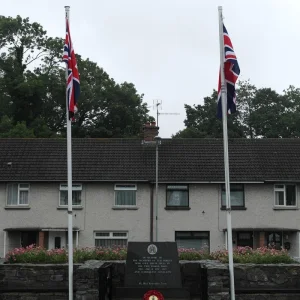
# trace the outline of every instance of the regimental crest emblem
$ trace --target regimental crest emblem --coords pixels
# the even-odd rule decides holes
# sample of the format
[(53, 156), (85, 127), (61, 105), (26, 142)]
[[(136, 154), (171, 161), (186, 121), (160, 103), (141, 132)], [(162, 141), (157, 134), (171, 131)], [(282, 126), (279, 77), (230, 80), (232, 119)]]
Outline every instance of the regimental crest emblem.
[(158, 249), (156, 245), (152, 244), (150, 244), (147, 249), (147, 252), (151, 255), (155, 255), (157, 253)]

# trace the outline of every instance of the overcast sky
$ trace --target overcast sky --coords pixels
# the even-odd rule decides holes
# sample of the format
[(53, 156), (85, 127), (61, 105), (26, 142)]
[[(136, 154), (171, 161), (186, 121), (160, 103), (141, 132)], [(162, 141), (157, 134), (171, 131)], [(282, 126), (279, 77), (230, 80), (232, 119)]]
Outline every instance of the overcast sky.
[[(140, 93), (145, 93), (144, 100), (152, 107), (154, 99), (162, 100), (162, 113), (177, 113), (181, 115), (161, 115), (159, 119), (160, 135), (165, 138), (184, 128), (185, 111), (184, 104), (203, 104), (203, 97), (210, 95), (217, 85), (219, 61), (218, 26), (218, 5), (223, 6), (224, 22), (233, 43), (241, 70), (240, 80), (248, 79), (258, 87), (270, 87), (279, 92), (291, 85), (299, 86), (300, 52), (300, 1), (294, 0), (177, 0), (71, 0), (67, 2), (60, 0), (8, 0), (1, 7), (1, 15), (16, 17), (19, 13), (23, 18), (29, 17), (31, 22), (36, 21), (42, 24), (50, 36), (65, 37), (64, 5), (70, 5), (70, 26), (75, 52), (97, 63), (117, 82), (132, 82)], [(150, 107), (150, 113), (155, 117), (155, 111)]]

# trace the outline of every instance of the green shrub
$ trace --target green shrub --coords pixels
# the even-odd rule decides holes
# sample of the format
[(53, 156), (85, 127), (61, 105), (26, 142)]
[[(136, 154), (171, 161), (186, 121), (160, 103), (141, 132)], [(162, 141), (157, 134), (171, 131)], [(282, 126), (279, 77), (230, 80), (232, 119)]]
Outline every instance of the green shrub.
[[(68, 263), (68, 253), (66, 249), (58, 249), (48, 250), (32, 245), (25, 248), (17, 248), (9, 252), (6, 256), (6, 263), (54, 263)], [(233, 257), (234, 263), (274, 264), (283, 263), (295, 263), (286, 250), (280, 250), (270, 249), (265, 247), (256, 249), (255, 250), (249, 247), (239, 247), (233, 250)], [(104, 260), (108, 261), (119, 260), (125, 260), (127, 255), (127, 249), (118, 247), (106, 248), (94, 247), (92, 248), (75, 248), (73, 254), (73, 259), (74, 263), (82, 263), (88, 260)], [(228, 251), (226, 250), (216, 251), (210, 254), (208, 250), (200, 250), (179, 248), (178, 253), (179, 259), (192, 261), (199, 260), (207, 260), (209, 259), (218, 260), (224, 263), (228, 263)]]

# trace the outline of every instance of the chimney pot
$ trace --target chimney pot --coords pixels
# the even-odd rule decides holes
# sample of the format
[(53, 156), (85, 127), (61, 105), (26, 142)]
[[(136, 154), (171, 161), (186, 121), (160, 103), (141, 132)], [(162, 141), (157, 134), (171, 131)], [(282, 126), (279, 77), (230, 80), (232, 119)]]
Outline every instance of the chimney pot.
[(154, 137), (157, 136), (158, 136), (159, 127), (156, 126), (156, 122), (154, 121), (152, 122), (146, 122), (144, 127), (143, 128), (143, 140), (146, 141), (154, 141)]

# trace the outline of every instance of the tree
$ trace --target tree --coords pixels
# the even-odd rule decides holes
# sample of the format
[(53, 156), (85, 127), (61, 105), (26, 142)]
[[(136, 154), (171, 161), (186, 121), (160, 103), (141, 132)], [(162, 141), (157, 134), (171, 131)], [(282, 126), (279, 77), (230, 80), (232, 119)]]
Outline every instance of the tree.
[(96, 64), (88, 60), (84, 60), (78, 55), (78, 69), (82, 70), (80, 74), (81, 92), (80, 101), (78, 105), (79, 109), (73, 129), (73, 136), (78, 137), (103, 137), (107, 138), (114, 137), (137, 137), (144, 122), (153, 120), (153, 118), (148, 116), (148, 110), (145, 103), (143, 103), (143, 95), (139, 95), (135, 87), (132, 83), (125, 82), (121, 84), (116, 84), (114, 80), (101, 68)]
[(39, 78), (27, 67), (32, 63), (43, 56), (47, 54), (47, 43), (46, 31), (43, 30), (42, 26), (37, 23), (30, 23), (28, 18), (22, 19), (19, 15), (15, 18), (0, 16), (0, 45), (1, 49), (0, 72), (1, 80), (4, 96), (0, 101), (5, 103), (9, 106), (15, 123), (24, 121), (28, 125), (39, 115), (41, 102), (39, 98), (42, 86)]
[[(281, 94), (269, 88), (262, 88), (258, 89), (253, 85), (249, 81), (240, 81), (237, 90), (237, 113), (228, 116), (228, 136), (231, 138), (238, 138), (242, 137), (251, 138), (291, 138), (300, 137), (300, 89), (291, 86)], [(217, 95), (214, 90), (212, 96), (204, 98), (204, 104), (191, 107), (185, 104), (186, 113), (185, 128), (174, 135), (173, 138), (181, 138), (222, 137), (222, 122), (216, 118), (217, 102)]]
[(0, 122), (0, 138), (31, 138), (35, 137), (34, 133), (32, 129), (28, 129), (25, 123), (26, 122), (18, 122), (15, 126), (10, 118), (6, 116), (3, 116)]
[[(7, 116), (11, 121), (13, 127), (23, 123), (29, 130), (33, 130), (35, 137), (65, 136), (66, 126), (66, 90), (65, 67), (61, 59), (64, 40), (57, 38), (48, 37), (46, 32), (40, 24), (34, 22), (30, 23), (28, 18), (23, 19), (19, 15), (15, 18), (0, 16), (0, 117)], [(101, 68), (94, 62), (77, 55), (77, 61), (80, 74), (81, 92), (78, 104), (79, 110), (73, 126), (73, 137), (126, 137), (138, 135), (143, 122), (154, 119), (148, 115), (148, 110), (143, 100), (143, 94), (138, 94), (134, 84), (125, 82), (118, 84)]]
[(243, 128), (245, 135), (245, 137), (254, 138), (255, 134), (252, 122), (251, 114), (253, 113), (253, 100), (256, 94), (257, 90), (255, 86), (251, 84), (250, 84), (249, 80), (247, 81), (239, 81), (239, 86), (237, 90), (237, 99), (238, 120)]
[[(194, 105), (193, 107), (189, 105), (185, 105), (186, 114), (186, 118), (184, 122), (187, 130), (182, 131), (178, 133), (173, 136), (175, 138), (179, 138), (208, 137), (219, 138), (223, 137), (222, 120), (217, 119), (217, 92), (213, 91), (212, 95), (209, 97), (204, 97), (204, 105)], [(228, 118), (228, 136), (237, 138), (244, 137), (244, 133), (241, 125), (238, 121), (237, 115), (231, 115)]]
[(289, 136), (292, 137), (300, 137), (300, 89), (290, 85), (288, 89), (283, 91), (284, 92), (284, 96), (286, 99), (286, 103), (288, 103), (282, 118), (287, 125), (286, 127), (281, 129), (287, 131)]
[(275, 91), (269, 88), (262, 88), (257, 91), (253, 99), (252, 104), (253, 105), (252, 112), (249, 119), (255, 131), (255, 136), (258, 137), (274, 138), (281, 137), (287, 137), (289, 136), (282, 135), (283, 131), (281, 126), (286, 126), (283, 124), (284, 119), (282, 118), (285, 110), (286, 102), (286, 98), (279, 94)]

